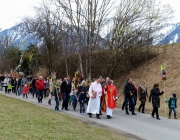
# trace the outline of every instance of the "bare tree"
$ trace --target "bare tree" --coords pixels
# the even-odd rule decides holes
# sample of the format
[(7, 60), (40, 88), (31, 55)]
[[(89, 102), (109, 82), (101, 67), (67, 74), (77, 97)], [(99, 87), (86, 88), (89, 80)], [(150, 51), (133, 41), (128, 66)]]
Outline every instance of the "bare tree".
[(109, 43), (108, 44), (108, 48), (111, 52), (109, 56), (112, 62), (109, 69), (110, 69), (110, 76), (111, 74), (112, 76), (115, 71), (118, 64), (118, 63), (122, 63), (123, 59), (119, 60), (116, 59), (118, 55), (124, 56), (128, 51), (129, 55), (133, 54), (135, 50), (139, 49), (141, 46), (141, 50), (147, 46), (146, 49), (146, 56), (145, 60), (147, 60), (148, 54), (148, 47), (153, 45), (153, 40), (154, 38), (158, 38), (158, 30), (165, 25), (172, 16), (173, 11), (172, 11), (170, 6), (166, 5), (162, 5), (154, 0), (121, 0), (112, 24), (112, 29), (110, 33)]
[(59, 9), (55, 9), (51, 4), (45, 1), (44, 0), (40, 7), (35, 7), (36, 12), (37, 14), (35, 18), (26, 18), (25, 21), (25, 28), (27, 32), (31, 33), (35, 33), (38, 35), (39, 39), (43, 40), (43, 47), (44, 45), (46, 49), (46, 53), (45, 60), (47, 57), (47, 63), (49, 71), (50, 74), (53, 71), (56, 64), (55, 57), (58, 57), (59, 50), (62, 44), (62, 40), (61, 38), (63, 33), (62, 26), (62, 19), (63, 15), (61, 14)]
[(91, 67), (93, 50), (94, 52), (97, 48), (100, 37), (100, 33), (102, 29), (102, 28), (107, 22), (107, 20), (105, 20), (109, 14), (111, 10), (112, 6), (111, 5), (111, 0), (66, 0), (68, 1), (60, 0), (54, 0), (55, 5), (58, 7), (62, 7), (63, 9), (64, 15), (65, 13), (67, 23), (71, 25), (72, 26), (69, 26), (73, 34), (73, 36), (76, 36), (77, 40), (76, 40), (78, 56), (79, 60), (79, 70), (82, 74), (83, 78), (84, 76), (84, 72), (82, 60), (82, 51), (84, 48), (86, 55), (86, 69), (86, 75), (90, 80), (91, 78)]

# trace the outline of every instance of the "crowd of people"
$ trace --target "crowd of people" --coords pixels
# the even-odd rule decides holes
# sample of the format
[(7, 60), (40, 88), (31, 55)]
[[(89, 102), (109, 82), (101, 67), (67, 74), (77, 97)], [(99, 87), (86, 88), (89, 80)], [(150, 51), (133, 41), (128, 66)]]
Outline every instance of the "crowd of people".
[[(81, 77), (77, 84), (74, 77), (71, 81), (70, 76), (66, 76), (63, 80), (61, 78), (57, 79), (53, 79), (52, 77), (43, 78), (42, 76), (37, 77), (37, 76), (31, 77), (33, 76), (21, 76), (17, 79), (13, 77), (9, 77), (8, 75), (4, 76), (0, 74), (0, 89), (5, 88), (5, 93), (13, 93), (19, 96), (22, 94), (24, 98), (28, 98), (29, 93), (31, 93), (33, 98), (37, 98), (38, 103), (43, 103), (43, 98), (49, 98), (48, 103), (50, 106), (53, 95), (55, 100), (56, 105), (55, 106), (55, 111), (60, 112), (60, 108), (59, 107), (62, 101), (61, 110), (69, 111), (68, 105), (72, 105), (75, 112), (78, 103), (80, 107), (80, 114), (82, 115), (87, 113), (91, 119), (92, 115), (96, 115), (96, 119), (101, 119), (100, 116), (105, 111), (107, 115), (107, 119), (112, 119), (113, 111), (116, 107), (116, 102), (119, 96), (116, 88), (113, 83), (113, 81), (108, 76), (106, 79), (101, 77), (94, 78), (92, 82), (88, 82)], [(146, 82), (144, 81), (137, 87), (135, 83), (132, 78), (128, 78), (124, 85), (124, 91), (123, 89), (124, 97), (124, 101), (122, 105), (122, 110), (126, 109), (125, 110), (127, 115), (130, 115), (129, 111), (131, 111), (132, 115), (136, 115), (135, 108), (138, 98), (141, 103), (137, 110), (140, 112), (145, 113), (145, 105), (148, 97), (150, 102), (152, 101), (153, 110), (151, 115), (154, 119), (156, 114), (156, 119), (160, 120), (158, 110), (160, 106), (160, 96), (164, 94), (164, 91), (160, 92), (159, 85), (158, 83), (155, 83), (149, 95), (147, 91)], [(171, 118), (171, 113), (173, 109), (174, 112), (174, 119), (177, 119), (176, 112), (177, 105), (177, 101), (176, 94), (174, 93), (171, 95), (173, 96), (166, 100), (169, 105), (169, 118)]]

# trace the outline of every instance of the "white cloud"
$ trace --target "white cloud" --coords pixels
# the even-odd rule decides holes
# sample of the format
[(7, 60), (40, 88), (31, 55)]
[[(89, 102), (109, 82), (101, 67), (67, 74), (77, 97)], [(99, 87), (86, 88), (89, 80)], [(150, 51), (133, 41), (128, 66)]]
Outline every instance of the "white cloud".
[(180, 10), (179, 6), (180, 2), (179, 0), (158, 0), (162, 2), (162, 4), (168, 4), (173, 8), (174, 12), (174, 21), (176, 22), (180, 22), (180, 15), (179, 17)]
[(32, 16), (34, 13), (33, 6), (34, 6), (38, 5), (41, 0), (0, 0), (0, 28), (4, 29), (9, 28), (13, 26), (22, 20), (24, 16)]

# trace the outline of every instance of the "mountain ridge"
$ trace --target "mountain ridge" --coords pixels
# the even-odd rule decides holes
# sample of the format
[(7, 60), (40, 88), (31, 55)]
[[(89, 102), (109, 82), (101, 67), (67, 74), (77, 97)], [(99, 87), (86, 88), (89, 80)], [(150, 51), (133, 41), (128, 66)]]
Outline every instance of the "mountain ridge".
[[(25, 40), (24, 48), (21, 49), (25, 49), (31, 44), (38, 46), (42, 45), (43, 44), (43, 40), (39, 38), (36, 32), (32, 33), (27, 33), (25, 29), (26, 27), (25, 23), (21, 23), (8, 29), (7, 29), (1, 31), (0, 29), (0, 38), (7, 36), (11, 38), (12, 39), (12, 43), (11, 45), (17, 46), (21, 47), (21, 45)], [(159, 31), (162, 37), (162, 39), (157, 44), (161, 45), (162, 44), (170, 44), (180, 42), (180, 23), (175, 23), (173, 24), (169, 24), (164, 27), (164, 28)], [(103, 38), (106, 39), (106, 36)]]

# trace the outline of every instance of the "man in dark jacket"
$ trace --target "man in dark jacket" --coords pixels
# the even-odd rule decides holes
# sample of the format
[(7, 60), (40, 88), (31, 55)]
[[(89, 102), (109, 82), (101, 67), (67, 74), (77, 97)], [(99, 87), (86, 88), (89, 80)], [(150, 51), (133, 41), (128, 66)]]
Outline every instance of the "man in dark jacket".
[(123, 89), (124, 100), (122, 105), (122, 109), (123, 111), (125, 107), (128, 102), (128, 98), (126, 98), (125, 93), (125, 87), (127, 83), (127, 80), (124, 84)]
[(71, 89), (72, 85), (71, 86), (70, 76), (66, 76), (66, 80), (63, 81), (61, 85), (61, 92), (63, 97), (62, 110), (65, 108), (65, 110), (69, 111), (67, 110), (70, 110), (68, 108), (68, 104), (70, 96)]
[(20, 76), (17, 83), (17, 88), (16, 95), (20, 96), (20, 95), (22, 92), (21, 87), (21, 83), (22, 77)]
[(17, 86), (17, 82), (15, 78), (14, 77), (11, 81), (12, 89), (12, 93), (16, 93)]
[(126, 101), (125, 104), (126, 102), (125, 108), (126, 106), (126, 114), (129, 115), (128, 108), (128, 100), (129, 100), (132, 113), (132, 115), (136, 115), (134, 112), (134, 97), (133, 99), (134, 95), (134, 87), (132, 83), (132, 78), (128, 78), (126, 85), (125, 83), (124, 92)]
[(36, 98), (37, 98), (36, 87), (35, 83), (36, 84), (37, 77), (36, 75), (32, 80), (31, 82), (31, 86), (33, 90), (32, 93), (33, 98), (34, 98), (34, 94), (36, 94)]
[(158, 108), (160, 107), (160, 97), (164, 92), (165, 91), (160, 92), (159, 85), (157, 82), (155, 85), (154, 83), (154, 87), (151, 91), (149, 99), (149, 101), (150, 103), (152, 98), (152, 100), (153, 110), (151, 115), (152, 115), (153, 118), (155, 118), (154, 115), (156, 112), (156, 119), (160, 120), (158, 112)]

